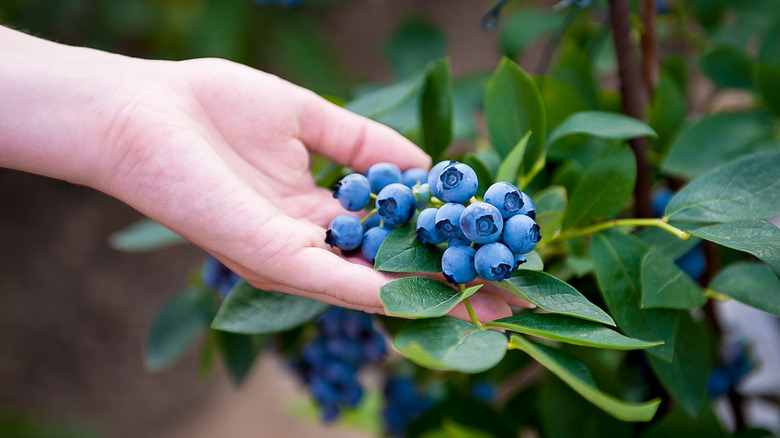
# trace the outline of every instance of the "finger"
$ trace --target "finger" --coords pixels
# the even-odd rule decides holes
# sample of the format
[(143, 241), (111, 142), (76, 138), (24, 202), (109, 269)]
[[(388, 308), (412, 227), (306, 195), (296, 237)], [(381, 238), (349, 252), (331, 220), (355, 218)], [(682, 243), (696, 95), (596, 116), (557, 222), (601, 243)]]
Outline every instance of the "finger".
[(364, 172), (371, 165), (381, 161), (394, 163), (402, 169), (414, 167), (429, 168), (431, 164), (430, 157), (410, 141), (389, 127), (353, 113), (329, 102), (306, 89), (301, 98), (299, 139), (312, 151), (340, 164)]

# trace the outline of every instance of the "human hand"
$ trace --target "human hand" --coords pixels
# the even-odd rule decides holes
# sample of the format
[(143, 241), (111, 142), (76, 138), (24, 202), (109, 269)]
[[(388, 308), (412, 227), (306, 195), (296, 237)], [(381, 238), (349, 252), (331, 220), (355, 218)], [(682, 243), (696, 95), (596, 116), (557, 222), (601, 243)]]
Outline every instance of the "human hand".
[[(43, 172), (94, 187), (122, 200), (211, 253), (256, 287), (299, 295), (350, 308), (382, 313), (378, 290), (392, 278), (357, 260), (347, 260), (324, 243), (325, 227), (332, 218), (344, 211), (329, 191), (316, 186), (309, 169), (310, 153), (316, 153), (362, 173), (374, 162), (389, 161), (402, 168), (430, 166), (430, 160), (421, 150), (390, 128), (351, 113), (302, 88), (271, 75), (217, 58), (174, 62), (139, 60), (90, 51), (74, 67), (89, 65), (93, 83), (78, 85), (79, 95), (89, 95), (90, 85), (102, 95), (87, 101), (94, 117), (87, 131), (69, 136), (78, 138), (84, 158), (79, 161), (78, 170), (58, 174), (56, 169)], [(479, 317), (488, 320), (511, 315), (507, 302), (518, 305), (520, 300), (494, 288), (475, 295), (471, 301)], [(463, 305), (453, 310), (453, 316), (469, 319)]]

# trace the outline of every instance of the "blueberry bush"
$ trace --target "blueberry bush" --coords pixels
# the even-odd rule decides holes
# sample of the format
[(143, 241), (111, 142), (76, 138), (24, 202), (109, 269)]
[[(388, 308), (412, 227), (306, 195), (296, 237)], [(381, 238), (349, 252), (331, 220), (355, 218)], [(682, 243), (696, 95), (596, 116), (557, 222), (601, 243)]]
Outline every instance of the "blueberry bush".
[[(372, 414), (386, 435), (400, 436), (513, 436), (534, 430), (539, 436), (764, 436), (770, 432), (748, 425), (738, 383), (756, 367), (750, 345), (729, 343), (720, 326), (717, 301), (735, 300), (780, 317), (780, 229), (767, 219), (780, 215), (780, 3), (776, 1), (563, 1), (544, 8), (503, 0), (488, 10), (481, 25), (493, 30), (502, 58), (493, 71), (453, 77), (443, 31), (419, 17), (404, 21), (385, 46), (396, 80), (362, 87), (343, 102), (347, 109), (385, 123), (417, 143), (438, 163), (431, 169), (399, 169), (390, 163), (376, 163), (363, 176), (314, 156), (311, 169), (322, 186), (332, 188), (345, 213), (334, 218), (322, 239), (347, 253), (360, 254), (378, 270), (404, 274), (382, 288), (380, 296), (386, 315), (369, 315), (328, 306), (309, 299), (253, 288), (209, 256), (189, 287), (170, 300), (153, 323), (145, 349), (145, 362), (152, 371), (169, 367), (204, 333), (202, 370), (221, 356), (236, 383), (240, 383), (259, 354), (269, 348), (285, 357), (317, 403), (322, 420), (331, 423), (360, 404), (367, 391), (359, 370), (373, 366), (384, 378), (376, 391), (384, 406)], [(468, 301), (487, 282), (535, 305), (497, 321), (480, 321)], [(163, 229), (145, 221), (113, 237), (116, 248), (150, 249), (179, 240)], [(460, 302), (469, 310), (470, 322), (446, 316)], [(733, 418), (728, 426), (714, 408), (717, 399)], [(535, 62), (517, 63), (535, 48)]]

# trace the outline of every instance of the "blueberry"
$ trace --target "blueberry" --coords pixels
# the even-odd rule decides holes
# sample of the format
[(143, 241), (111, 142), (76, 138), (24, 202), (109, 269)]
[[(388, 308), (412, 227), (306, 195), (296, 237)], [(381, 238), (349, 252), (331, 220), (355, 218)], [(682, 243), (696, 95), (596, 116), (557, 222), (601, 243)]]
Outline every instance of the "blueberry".
[(437, 183), (437, 192), (441, 195), (440, 199), (445, 202), (451, 202), (464, 203), (468, 201), (476, 194), (478, 186), (478, 179), (474, 170), (468, 165), (462, 163), (458, 163), (446, 167), (442, 172)]
[(523, 214), (529, 217), (534, 220), (536, 219), (536, 213), (535, 206), (530, 196), (525, 193), (526, 192), (521, 192), (522, 197), (523, 201), (523, 205), (518, 212), (518, 214)]
[(417, 201), (418, 208), (429, 205), (432, 195), (428, 183), (424, 183), (420, 185), (415, 185), (412, 189)]
[(513, 270), (515, 270), (519, 268), (519, 266), (527, 262), (526, 255), (528, 254), (524, 253), (513, 253), (515, 262)]
[(210, 254), (205, 253), (206, 258), (201, 273), (204, 284), (208, 287), (217, 291), (222, 299), (225, 299), (232, 289), (241, 278), (238, 274), (235, 273)]
[(706, 261), (702, 244), (699, 243), (686, 253), (677, 259), (675, 263), (680, 269), (693, 279), (698, 282), (701, 277), (704, 273), (706, 269)]
[(361, 246), (361, 250), (364, 257), (368, 262), (374, 263), (378, 250), (381, 245), (391, 230), (385, 227), (374, 227), (365, 232), (363, 238)]
[(475, 268), (478, 274), (484, 279), (494, 281), (502, 281), (510, 276), (515, 263), (514, 255), (506, 245), (498, 242), (494, 242), (483, 245), (476, 253), (474, 259)]
[(540, 228), (533, 219), (525, 215), (517, 215), (508, 219), (504, 224), (503, 241), (509, 248), (512, 252), (525, 254), (533, 250), (541, 239)]
[(363, 228), (358, 218), (350, 215), (342, 214), (334, 218), (331, 222), (326, 233), (326, 237), (325, 242), (332, 246), (338, 247), (343, 250), (351, 250), (357, 248), (361, 243), (363, 235)]
[(393, 183), (384, 187), (377, 196), (376, 203), (377, 212), (384, 221), (396, 225), (401, 225), (409, 221), (416, 210), (416, 199), (411, 189), (403, 184), (397, 183)]
[(503, 218), (506, 219), (514, 215), (519, 213), (521, 209), (524, 205), (523, 198), (520, 191), (512, 184), (505, 182), (496, 182), (489, 187), (485, 193), (484, 197), (484, 201), (497, 207), (501, 213)]
[(419, 241), (424, 244), (430, 243), (433, 244), (437, 244), (446, 240), (446, 236), (438, 231), (435, 226), (435, 222), (438, 210), (437, 208), (428, 208), (421, 211), (417, 218), (416, 229)]
[(436, 215), (435, 226), (437, 231), (443, 235), (448, 239), (459, 238), (462, 234), (459, 223), (461, 215), (465, 208), (462, 204), (456, 203), (447, 203), (440, 207)]
[(348, 211), (358, 211), (363, 209), (368, 203), (370, 199), (371, 189), (368, 179), (364, 176), (357, 173), (347, 175), (343, 178), (334, 186), (333, 197), (339, 200), (340, 204)]
[(451, 246), (459, 246), (457, 245), (466, 246), (470, 246), (473, 244), (472, 243), (461, 231), (448, 240), (448, 247)]
[(369, 182), (372, 193), (378, 193), (386, 186), (393, 183), (401, 183), (402, 175), (400, 169), (395, 164), (383, 162), (372, 165), (366, 172), (366, 176)]
[(418, 184), (422, 184), (427, 183), (428, 177), (428, 171), (424, 169), (420, 168), (411, 168), (403, 172), (401, 182), (405, 185), (411, 188)]
[(445, 250), (442, 256), (442, 268), (445, 279), (449, 282), (455, 284), (462, 284), (470, 282), (476, 278), (477, 274), (474, 263), (476, 251), (472, 248), (468, 246), (457, 245), (451, 246)]
[(442, 171), (447, 167), (453, 164), (457, 164), (457, 161), (450, 160), (446, 160), (440, 162), (433, 166), (428, 175), (427, 182), (429, 186), (432, 196), (437, 198), (442, 199), (440, 194), (437, 188), (437, 184)]
[(483, 202), (476, 202), (466, 207), (461, 216), (460, 223), (461, 230), (466, 237), (473, 242), (478, 243), (488, 243), (496, 241), (500, 237), (503, 226), (503, 219), (499, 210), (493, 205)]

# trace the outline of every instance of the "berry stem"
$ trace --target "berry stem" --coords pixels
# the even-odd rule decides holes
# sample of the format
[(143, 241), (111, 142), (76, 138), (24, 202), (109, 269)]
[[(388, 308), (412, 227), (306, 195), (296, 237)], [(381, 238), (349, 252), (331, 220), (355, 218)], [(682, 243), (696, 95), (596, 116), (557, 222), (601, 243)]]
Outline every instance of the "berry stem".
[(690, 234), (680, 229), (669, 224), (665, 218), (631, 218), (629, 219), (617, 219), (596, 224), (586, 227), (558, 234), (552, 237), (550, 242), (569, 240), (575, 238), (588, 236), (607, 229), (624, 226), (636, 227), (637, 226), (654, 226), (665, 230), (673, 234), (682, 240), (688, 239)]
[(360, 218), (360, 223), (363, 224), (375, 214), (377, 213), (377, 209), (375, 208), (374, 208), (367, 213), (366, 216), (361, 219)]
[[(477, 317), (471, 304), (469, 298), (467, 298), (463, 301), (466, 308), (471, 319), (472, 323), (482, 330), (486, 329), (485, 327)], [(464, 284), (458, 284), (459, 291), (462, 295), (465, 292), (466, 288)]]

